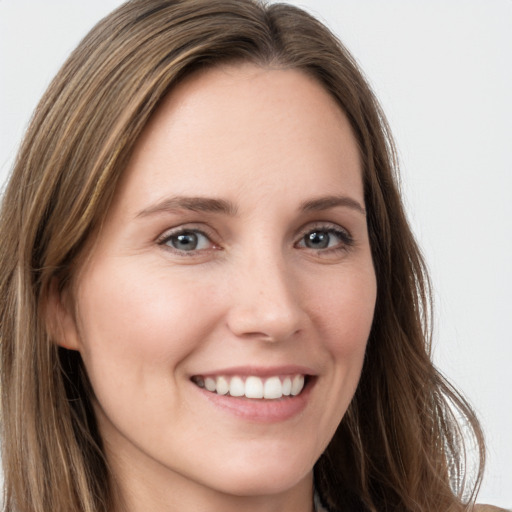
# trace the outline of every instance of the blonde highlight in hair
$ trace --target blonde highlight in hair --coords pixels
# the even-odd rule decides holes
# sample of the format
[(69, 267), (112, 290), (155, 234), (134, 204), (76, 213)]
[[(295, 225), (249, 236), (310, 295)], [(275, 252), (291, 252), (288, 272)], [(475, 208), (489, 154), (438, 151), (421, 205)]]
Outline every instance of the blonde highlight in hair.
[[(163, 98), (185, 77), (198, 70), (227, 63), (250, 62), (263, 66), (299, 69), (316, 79), (334, 98), (349, 119), (361, 151), (369, 232), (378, 289), (376, 309), (361, 380), (354, 398), (333, 439), (315, 467), (315, 481), (323, 502), (331, 509), (404, 512), (457, 511), (469, 509), (480, 481), (483, 461), (483, 439), (478, 423), (468, 404), (435, 369), (430, 358), (430, 287), (425, 265), (406, 220), (397, 185), (397, 161), (391, 135), (380, 107), (351, 55), (323, 25), (299, 9), (285, 4), (266, 5), (251, 0), (131, 0), (106, 17), (88, 34), (61, 69), (38, 106), (19, 153), (3, 202), (0, 219), (3, 243), (0, 249), (0, 315), (3, 464), (5, 479), (4, 509), (9, 512), (94, 512), (115, 510), (117, 500), (115, 483), (108, 468), (92, 407), (93, 392), (78, 352), (57, 347), (48, 332), (47, 298), (53, 285), (65, 291), (87, 244), (107, 213), (136, 140)], [(466, 479), (464, 446), (467, 429), (481, 460), (472, 483)]]

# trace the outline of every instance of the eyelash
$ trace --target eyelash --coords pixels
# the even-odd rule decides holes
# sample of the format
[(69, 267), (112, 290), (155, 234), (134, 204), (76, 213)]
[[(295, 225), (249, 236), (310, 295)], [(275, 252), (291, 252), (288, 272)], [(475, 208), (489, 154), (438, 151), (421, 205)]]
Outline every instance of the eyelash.
[[(354, 240), (351, 234), (346, 230), (338, 226), (319, 224), (320, 225), (309, 226), (303, 231), (299, 240), (295, 245), (304, 242), (307, 235), (311, 235), (315, 233), (325, 233), (331, 236), (332, 235), (336, 236), (341, 242), (332, 247), (323, 248), (319, 250), (309, 248), (314, 251), (323, 254), (337, 253), (341, 251), (348, 251), (354, 244)], [(306, 247), (302, 247), (300, 248), (309, 249)]]
[[(202, 252), (212, 250), (217, 250), (216, 244), (212, 240), (212, 235), (200, 229), (193, 227), (180, 227), (167, 231), (157, 239), (157, 244), (174, 253), (185, 256), (195, 256), (198, 252)], [(174, 238), (189, 234), (198, 235), (208, 240), (209, 244), (215, 246), (204, 249), (181, 250), (167, 244)]]
[[(337, 253), (341, 251), (346, 251), (354, 245), (354, 240), (349, 232), (337, 226), (319, 224), (303, 230), (299, 239), (293, 246), (301, 249), (310, 250), (323, 254)], [(219, 249), (213, 241), (211, 235), (200, 229), (192, 227), (180, 227), (166, 232), (157, 239), (157, 244), (177, 254), (184, 256), (194, 256), (201, 252)], [(167, 244), (174, 238), (188, 234), (203, 237), (214, 246), (202, 249), (182, 250)], [(305, 238), (308, 235), (312, 235), (315, 233), (323, 233), (330, 236), (335, 235), (341, 242), (333, 247), (320, 248), (319, 250), (305, 246)], [(300, 246), (302, 242), (304, 245)]]

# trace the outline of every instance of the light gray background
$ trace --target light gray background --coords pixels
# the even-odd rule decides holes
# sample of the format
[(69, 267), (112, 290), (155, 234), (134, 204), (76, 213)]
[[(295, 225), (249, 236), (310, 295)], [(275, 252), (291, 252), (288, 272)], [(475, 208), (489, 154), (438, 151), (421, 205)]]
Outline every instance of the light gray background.
[[(337, 34), (361, 64), (385, 109), (400, 151), (405, 199), (413, 227), (428, 260), (434, 284), (437, 316), (435, 357), (442, 370), (461, 388), (477, 410), (488, 438), (488, 465), (479, 501), (512, 507), (512, 336), (509, 324), (512, 319), (511, 285), (512, 237), (512, 0), (489, 0), (306, 0), (292, 2), (309, 10), (326, 22)], [(47, 84), (72, 49), (94, 22), (122, 2), (113, 0), (0, 0), (0, 180), (4, 181), (32, 111)]]

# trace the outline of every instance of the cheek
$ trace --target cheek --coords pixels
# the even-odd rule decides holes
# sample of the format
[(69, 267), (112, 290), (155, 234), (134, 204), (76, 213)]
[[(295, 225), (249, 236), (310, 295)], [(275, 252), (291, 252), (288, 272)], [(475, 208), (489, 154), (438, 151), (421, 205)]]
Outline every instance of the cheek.
[[(131, 371), (142, 370), (144, 364), (149, 366), (167, 364), (170, 368), (188, 356), (208, 331), (210, 319), (215, 314), (207, 290), (200, 290), (187, 280), (173, 279), (171, 284), (162, 272), (149, 270), (139, 271), (119, 265), (103, 265), (97, 270), (91, 270), (83, 280), (78, 292), (78, 320), (83, 358), (90, 373), (99, 373), (100, 366), (108, 366), (117, 371), (126, 365), (132, 365)], [(196, 311), (202, 310), (202, 322), (197, 322)], [(209, 311), (205, 304), (211, 305)]]
[(323, 333), (323, 338), (333, 356), (338, 358), (341, 364), (346, 357), (350, 360), (352, 356), (362, 360), (373, 320), (376, 297), (376, 280), (372, 265), (368, 265), (362, 269), (347, 269), (330, 282), (326, 293), (316, 294), (315, 319)]
[(318, 414), (318, 432), (323, 432), (323, 437), (319, 437), (319, 445), (322, 450), (328, 445), (347, 410), (358, 385), (364, 360), (367, 342), (373, 320), (376, 295), (376, 281), (373, 267), (369, 264), (362, 268), (353, 266), (333, 275), (325, 291), (310, 297), (311, 303), (315, 303), (312, 315), (316, 328), (319, 333), (320, 345), (325, 356), (322, 374), (326, 380), (319, 379), (318, 384), (322, 386), (323, 399)]

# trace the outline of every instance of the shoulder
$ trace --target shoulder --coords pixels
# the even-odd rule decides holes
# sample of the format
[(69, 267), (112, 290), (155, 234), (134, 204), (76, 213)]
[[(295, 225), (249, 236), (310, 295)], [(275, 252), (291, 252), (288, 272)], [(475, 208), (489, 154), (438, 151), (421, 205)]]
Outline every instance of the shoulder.
[(474, 512), (510, 512), (505, 509), (490, 505), (475, 505), (474, 510)]

